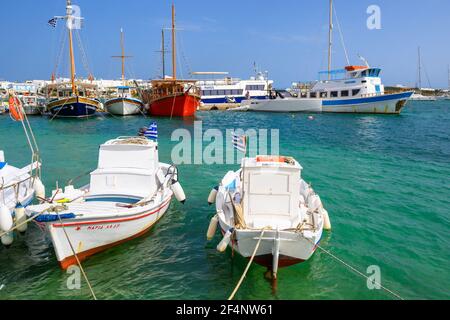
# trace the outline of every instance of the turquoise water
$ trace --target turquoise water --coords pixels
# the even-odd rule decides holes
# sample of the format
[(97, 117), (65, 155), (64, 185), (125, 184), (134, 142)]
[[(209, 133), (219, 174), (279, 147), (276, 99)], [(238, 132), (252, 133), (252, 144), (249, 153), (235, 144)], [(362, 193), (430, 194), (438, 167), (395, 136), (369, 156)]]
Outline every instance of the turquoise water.
[[(446, 102), (426, 103), (412, 102), (401, 116), (355, 115), (314, 115), (314, 121), (305, 115), (212, 112), (197, 114), (205, 128), (269, 128), (280, 129), (282, 154), (294, 156), (304, 167), (303, 177), (312, 183), (330, 213), (333, 231), (325, 235), (321, 245), (345, 261), (365, 273), (368, 266), (377, 265), (381, 268), (382, 284), (408, 299), (450, 299), (450, 104)], [(226, 299), (243, 273), (247, 261), (230, 253), (220, 254), (215, 249), (219, 235), (209, 244), (204, 237), (213, 209), (206, 200), (210, 190), (228, 170), (238, 168), (230, 165), (199, 166), (181, 165), (180, 170), (182, 183), (189, 199), (184, 206), (174, 202), (167, 215), (148, 235), (94, 256), (83, 264), (98, 297), (102, 299)], [(120, 135), (133, 135), (151, 120), (137, 117), (123, 119), (100, 117), (92, 120), (76, 121), (50, 121), (46, 118), (30, 118), (42, 153), (44, 182), (49, 192), (57, 180), (62, 183), (96, 167), (98, 144)], [(237, 299), (392, 299), (385, 291), (367, 289), (366, 281), (319, 250), (308, 262), (281, 270), (276, 292), (263, 276), (264, 268), (254, 265), (237, 295)], [(0, 249), (0, 299), (89, 299), (89, 292), (84, 282), (81, 290), (68, 290), (66, 286), (68, 275), (59, 269), (51, 244), (39, 228), (33, 225), (25, 235), (18, 238), (10, 249)], [(8, 116), (0, 116), (0, 149), (4, 150), (8, 160), (16, 166), (26, 165), (30, 156), (20, 125), (11, 121)], [(169, 163), (171, 149), (177, 142), (169, 142), (172, 131), (180, 126), (192, 130), (192, 121), (159, 119), (158, 123), (160, 136), (160, 159)]]

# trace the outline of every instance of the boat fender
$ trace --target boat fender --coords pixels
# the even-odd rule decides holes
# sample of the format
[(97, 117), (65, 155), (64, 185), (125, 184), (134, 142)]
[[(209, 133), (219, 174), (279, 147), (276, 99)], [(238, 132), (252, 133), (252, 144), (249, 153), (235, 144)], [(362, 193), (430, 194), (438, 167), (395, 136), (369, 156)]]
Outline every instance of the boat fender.
[(209, 205), (211, 205), (216, 202), (217, 195), (219, 188), (217, 185), (216, 187), (214, 187), (211, 191), (209, 195), (208, 200)]
[(23, 206), (18, 205), (15, 209), (15, 225), (17, 226), (17, 230), (21, 233), (24, 234), (27, 230), (27, 223), (24, 223), (27, 219), (25, 212), (25, 210)]
[(37, 176), (34, 180), (32, 187), (35, 192), (35, 196), (38, 198), (45, 199), (45, 187), (42, 182)]
[(326, 209), (322, 208), (321, 211), (321, 212), (323, 219), (324, 225), (323, 223), (324, 230), (329, 231), (332, 229), (330, 220), (328, 212)]
[(13, 227), (13, 220), (12, 215), (10, 211), (6, 206), (2, 205), (1, 207), (0, 205), (0, 231), (7, 232)]
[(234, 231), (234, 229), (229, 229), (225, 234), (223, 238), (220, 242), (217, 247), (217, 250), (222, 253), (226, 251), (227, 247), (229, 244), (231, 240), (231, 236)]
[(174, 180), (172, 182), (171, 189), (173, 192), (177, 200), (183, 204), (184, 204), (186, 200), (186, 196), (183, 189), (178, 181)]
[(14, 240), (13, 233), (14, 232), (9, 232), (1, 237), (1, 243), (7, 248), (9, 248), (12, 244)]
[(208, 241), (212, 240), (216, 232), (219, 220), (218, 217), (217, 213), (213, 218), (212, 216), (207, 232), (207, 239)]

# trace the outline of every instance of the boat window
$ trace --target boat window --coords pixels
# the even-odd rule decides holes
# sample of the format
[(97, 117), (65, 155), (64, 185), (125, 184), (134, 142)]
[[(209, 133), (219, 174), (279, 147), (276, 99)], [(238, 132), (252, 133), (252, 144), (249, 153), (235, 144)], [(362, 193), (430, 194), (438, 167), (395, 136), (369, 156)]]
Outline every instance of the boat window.
[(307, 92), (301, 92), (301, 98), (307, 98)]
[(311, 92), (310, 94), (310, 98), (316, 98), (317, 97), (317, 93), (315, 92)]
[(218, 90), (211, 90), (211, 95), (216, 96), (218, 95)]
[(320, 98), (327, 98), (328, 96), (327, 92), (321, 92), (320, 94)]
[(341, 97), (348, 97), (349, 95), (349, 91), (347, 90), (343, 90), (345, 91), (341, 91)]
[(367, 70), (366, 70), (362, 72), (361, 75), (362, 77), (366, 77), (367, 75)]
[(79, 91), (79, 96), (84, 96), (84, 92), (82, 90), (80, 93)]
[(367, 83), (367, 80), (362, 80), (361, 83)]
[(360, 93), (360, 89), (353, 89), (352, 91), (352, 95), (355, 96), (359, 94)]
[(265, 90), (265, 86), (263, 85), (247, 85), (245, 90), (248, 91), (263, 91)]
[(332, 91), (331, 93), (331, 97), (334, 98), (338, 97), (338, 91)]

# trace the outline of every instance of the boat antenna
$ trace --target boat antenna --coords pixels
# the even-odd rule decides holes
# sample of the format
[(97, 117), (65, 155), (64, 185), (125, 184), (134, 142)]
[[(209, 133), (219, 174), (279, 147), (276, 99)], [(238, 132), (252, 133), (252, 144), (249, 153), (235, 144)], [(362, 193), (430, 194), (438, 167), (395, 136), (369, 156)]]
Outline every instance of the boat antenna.
[(370, 68), (370, 66), (368, 62), (364, 57), (359, 54), (358, 55), (359, 59), (362, 60), (367, 67)]
[(329, 0), (330, 4), (329, 21), (329, 32), (328, 51), (328, 80), (331, 80), (331, 74), (332, 56), (332, 44), (333, 38), (332, 40), (333, 24), (333, 0)]

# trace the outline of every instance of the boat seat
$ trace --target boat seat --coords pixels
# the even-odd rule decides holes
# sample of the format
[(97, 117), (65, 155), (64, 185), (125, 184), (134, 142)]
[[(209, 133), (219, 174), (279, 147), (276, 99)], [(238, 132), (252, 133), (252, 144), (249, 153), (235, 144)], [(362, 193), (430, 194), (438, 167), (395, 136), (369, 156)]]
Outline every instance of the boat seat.
[(273, 229), (277, 229), (277, 228), (281, 230), (293, 228), (292, 221), (289, 219), (281, 219), (259, 218), (257, 219), (253, 219), (253, 220), (250, 224), (251, 227), (257, 229), (261, 229), (265, 227), (270, 227)]

